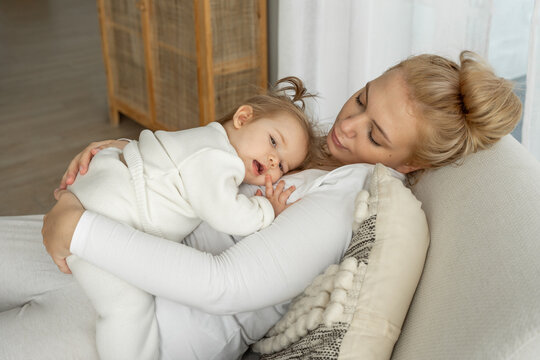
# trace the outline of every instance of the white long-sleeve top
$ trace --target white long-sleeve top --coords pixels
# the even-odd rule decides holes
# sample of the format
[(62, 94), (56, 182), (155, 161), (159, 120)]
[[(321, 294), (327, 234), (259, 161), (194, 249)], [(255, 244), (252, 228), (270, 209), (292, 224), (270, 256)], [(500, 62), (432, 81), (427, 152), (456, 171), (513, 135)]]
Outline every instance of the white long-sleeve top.
[(132, 177), (138, 207), (143, 229), (148, 232), (161, 235), (169, 239), (180, 240), (190, 233), (201, 221), (206, 221), (215, 229), (233, 235), (247, 235), (269, 225), (274, 220), (274, 212), (271, 204), (266, 198), (259, 196), (246, 196), (239, 193), (238, 189), (245, 176), (245, 167), (229, 140), (225, 130), (221, 124), (213, 122), (206, 126), (174, 132), (162, 131), (153, 132), (146, 130), (142, 131), (138, 141), (131, 141), (124, 149), (123, 154)]
[[(206, 226), (201, 226), (185, 239), (193, 247), (164, 240), (135, 230), (88, 211), (84, 213), (76, 229), (71, 245), (72, 252), (117, 276), (151, 293), (156, 295), (156, 311), (162, 340), (161, 351), (163, 359), (186, 358), (186, 348), (178, 345), (181, 336), (193, 335), (186, 346), (198, 354), (194, 358), (234, 359), (240, 356), (248, 346), (262, 336), (282, 315), (291, 299), (303, 291), (313, 278), (331, 264), (338, 262), (346, 249), (351, 237), (355, 195), (365, 186), (373, 165), (354, 164), (342, 167), (329, 173), (319, 170), (308, 170), (284, 177), (287, 186), (295, 185), (297, 189), (291, 196), (290, 201), (302, 199), (279, 215), (270, 226), (235, 243), (232, 239), (214, 232)], [(191, 311), (191, 323), (184, 323), (188, 317), (179, 314)], [(181, 331), (183, 327), (192, 327), (187, 333)]]

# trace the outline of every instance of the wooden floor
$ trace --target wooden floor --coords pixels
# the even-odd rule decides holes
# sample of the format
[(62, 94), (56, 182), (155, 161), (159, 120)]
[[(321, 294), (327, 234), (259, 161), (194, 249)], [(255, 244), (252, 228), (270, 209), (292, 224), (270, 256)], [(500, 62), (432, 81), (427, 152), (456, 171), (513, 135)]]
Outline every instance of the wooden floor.
[(143, 128), (128, 119), (123, 120), (119, 127), (110, 126), (108, 118), (106, 80), (102, 56), (96, 2), (89, 0), (0, 0), (0, 189), (0, 215), (42, 214), (48, 211), (54, 203), (52, 192), (57, 186), (71, 158), (91, 141), (122, 137), (135, 138)]

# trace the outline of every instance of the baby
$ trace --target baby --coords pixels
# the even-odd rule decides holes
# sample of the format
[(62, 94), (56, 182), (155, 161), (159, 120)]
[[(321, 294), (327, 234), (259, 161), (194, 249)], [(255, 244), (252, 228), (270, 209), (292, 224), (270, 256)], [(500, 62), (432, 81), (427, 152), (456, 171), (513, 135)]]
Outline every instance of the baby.
[[(303, 110), (303, 99), (309, 95), (298, 78), (290, 77), (278, 81), (277, 85), (289, 82), (289, 86), (252, 97), (219, 121), (203, 127), (174, 132), (144, 130), (137, 141), (130, 141), (123, 149), (109, 148), (100, 151), (92, 160), (87, 174), (79, 177), (68, 189), (77, 196), (86, 209), (97, 212), (157, 236), (180, 242), (203, 221), (220, 231), (233, 235), (247, 235), (269, 225), (277, 215), (287, 207), (286, 202), (294, 188), (283, 191), (283, 185), (263, 196), (246, 196), (238, 193), (240, 183), (264, 185), (269, 181), (273, 183), (289, 171), (300, 168), (307, 162), (308, 152), (314, 138), (310, 124)], [(96, 341), (101, 359), (157, 359), (159, 355), (159, 340), (157, 323), (155, 318), (153, 296), (74, 256), (67, 259), (71, 271), (90, 299), (97, 311)]]

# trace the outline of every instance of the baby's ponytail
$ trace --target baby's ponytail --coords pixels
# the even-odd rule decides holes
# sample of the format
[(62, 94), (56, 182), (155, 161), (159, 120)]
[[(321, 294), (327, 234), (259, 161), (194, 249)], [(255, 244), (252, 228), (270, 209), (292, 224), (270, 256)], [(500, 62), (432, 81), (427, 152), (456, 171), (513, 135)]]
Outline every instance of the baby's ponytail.
[[(306, 106), (305, 99), (317, 96), (308, 92), (301, 79), (293, 76), (289, 76), (278, 80), (275, 85), (266, 90), (262, 90), (261, 93), (243, 101), (241, 105), (248, 105), (252, 107), (253, 111), (253, 122), (257, 119), (282, 113), (288, 113), (297, 120), (304, 129), (308, 137), (308, 154), (302, 165), (297, 169), (305, 169), (312, 161), (312, 153), (319, 145), (312, 124), (305, 111)], [(237, 107), (217, 121), (223, 124), (232, 120), (235, 113), (238, 108)]]

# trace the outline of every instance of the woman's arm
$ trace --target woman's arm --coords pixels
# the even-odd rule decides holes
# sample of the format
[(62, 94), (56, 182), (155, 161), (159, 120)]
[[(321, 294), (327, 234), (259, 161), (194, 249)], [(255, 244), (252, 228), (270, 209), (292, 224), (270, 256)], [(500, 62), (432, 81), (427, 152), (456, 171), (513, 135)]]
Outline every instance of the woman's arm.
[(129, 227), (112, 221), (102, 216), (88, 212), (84, 214), (76, 230), (71, 247), (72, 252), (125, 280), (149, 292), (211, 313), (226, 314), (248, 311), (283, 302), (299, 294), (311, 280), (330, 264), (338, 261), (350, 240), (353, 209), (353, 194), (362, 188), (364, 179), (355, 177), (355, 182), (326, 186), (306, 196), (299, 202), (289, 208), (267, 228), (249, 236), (219, 255), (212, 255), (172, 242), (139, 232)]

